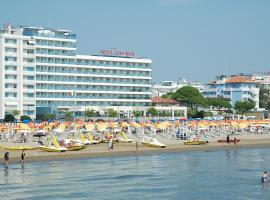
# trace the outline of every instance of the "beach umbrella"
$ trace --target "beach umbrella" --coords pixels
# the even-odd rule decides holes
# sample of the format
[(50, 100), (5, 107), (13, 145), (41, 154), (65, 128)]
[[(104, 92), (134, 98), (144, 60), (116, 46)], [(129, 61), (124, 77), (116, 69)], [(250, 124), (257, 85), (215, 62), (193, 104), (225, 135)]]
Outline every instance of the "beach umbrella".
[(26, 124), (30, 123), (31, 121), (28, 119), (24, 119), (22, 122)]

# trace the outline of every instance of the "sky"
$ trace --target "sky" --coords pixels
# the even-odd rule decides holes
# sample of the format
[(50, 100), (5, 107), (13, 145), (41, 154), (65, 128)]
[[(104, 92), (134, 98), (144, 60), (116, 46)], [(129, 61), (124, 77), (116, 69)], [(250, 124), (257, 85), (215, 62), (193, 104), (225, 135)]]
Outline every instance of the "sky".
[(115, 48), (122, 50), (135, 52), (137, 57), (148, 57), (152, 59), (153, 83), (168, 80), (176, 80), (183, 78), (204, 83), (214, 80), (216, 75), (225, 74), (265, 72), (270, 71), (270, 0), (264, 0), (75, 0), (2, 0), (0, 6), (0, 24), (6, 24), (45, 27), (71, 30), (77, 34), (77, 53), (82, 54), (98, 54), (101, 49), (108, 49)]

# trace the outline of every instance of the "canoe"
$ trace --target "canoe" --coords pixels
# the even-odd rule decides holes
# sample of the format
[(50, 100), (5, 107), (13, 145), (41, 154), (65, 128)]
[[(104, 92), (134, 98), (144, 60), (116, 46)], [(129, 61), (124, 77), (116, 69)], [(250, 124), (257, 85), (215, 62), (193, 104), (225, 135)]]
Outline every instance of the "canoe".
[(37, 147), (31, 146), (3, 146), (4, 149), (11, 150), (32, 150), (37, 149)]
[[(227, 143), (227, 140), (217, 140), (218, 143)], [(230, 143), (234, 143), (234, 140), (230, 139), (229, 141)], [(236, 139), (236, 142), (240, 142), (240, 139)]]
[(200, 145), (205, 144), (208, 142), (204, 141), (187, 141), (183, 143), (186, 145)]

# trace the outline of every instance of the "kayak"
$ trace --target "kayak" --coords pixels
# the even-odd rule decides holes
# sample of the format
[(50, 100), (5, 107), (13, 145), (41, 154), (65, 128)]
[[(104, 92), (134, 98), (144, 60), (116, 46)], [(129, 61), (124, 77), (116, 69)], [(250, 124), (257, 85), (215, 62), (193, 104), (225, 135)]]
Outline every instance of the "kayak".
[[(218, 143), (227, 143), (227, 140), (217, 140)], [(229, 142), (230, 143), (234, 143), (234, 140), (230, 139)], [(236, 139), (236, 143), (241, 141), (240, 140), (240, 139)]]
[(205, 144), (208, 142), (204, 141), (188, 141), (183, 143), (186, 145), (200, 145)]
[(37, 149), (37, 147), (31, 146), (3, 146), (4, 149), (11, 150), (32, 150)]

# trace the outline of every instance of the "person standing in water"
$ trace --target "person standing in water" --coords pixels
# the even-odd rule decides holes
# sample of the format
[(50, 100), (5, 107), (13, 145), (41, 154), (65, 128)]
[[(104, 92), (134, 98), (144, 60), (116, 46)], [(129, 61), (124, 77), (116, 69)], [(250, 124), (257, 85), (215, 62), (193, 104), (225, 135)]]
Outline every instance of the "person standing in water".
[(4, 154), (4, 159), (6, 167), (8, 165), (9, 157), (9, 152), (7, 152)]
[(22, 151), (21, 156), (21, 160), (22, 166), (24, 164), (25, 160), (25, 154), (23, 149)]
[(267, 171), (264, 171), (263, 176), (262, 174), (261, 182), (263, 183), (267, 183), (268, 181), (268, 176)]

